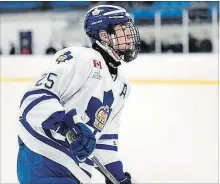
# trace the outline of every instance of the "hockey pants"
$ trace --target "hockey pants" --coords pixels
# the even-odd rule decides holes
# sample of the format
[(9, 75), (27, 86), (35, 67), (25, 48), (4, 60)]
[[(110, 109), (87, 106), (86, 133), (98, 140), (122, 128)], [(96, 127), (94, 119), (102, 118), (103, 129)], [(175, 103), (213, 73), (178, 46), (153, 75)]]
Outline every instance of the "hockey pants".
[(19, 144), (19, 149), (17, 161), (17, 174), (20, 184), (79, 184), (78, 180), (70, 173), (70, 171), (61, 165), (48, 159), (45, 157), (40, 155), (33, 152), (29, 149), (23, 144)]

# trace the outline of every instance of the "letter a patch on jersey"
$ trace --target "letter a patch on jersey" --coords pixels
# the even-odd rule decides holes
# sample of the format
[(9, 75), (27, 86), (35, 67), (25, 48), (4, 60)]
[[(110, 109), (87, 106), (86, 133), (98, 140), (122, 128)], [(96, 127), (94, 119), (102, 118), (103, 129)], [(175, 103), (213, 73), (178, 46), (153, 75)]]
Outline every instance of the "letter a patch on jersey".
[(94, 67), (101, 69), (102, 69), (101, 62), (102, 61), (93, 60)]

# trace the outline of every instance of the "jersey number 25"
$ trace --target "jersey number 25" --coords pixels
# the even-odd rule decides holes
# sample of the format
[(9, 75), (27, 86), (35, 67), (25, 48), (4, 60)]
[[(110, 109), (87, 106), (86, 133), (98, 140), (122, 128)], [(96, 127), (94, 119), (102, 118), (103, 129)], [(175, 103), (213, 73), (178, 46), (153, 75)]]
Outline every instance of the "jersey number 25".
[(42, 79), (38, 80), (35, 86), (39, 86), (43, 85), (47, 88), (50, 89), (52, 88), (54, 84), (54, 80), (57, 76), (57, 74), (53, 73), (44, 73), (41, 78)]

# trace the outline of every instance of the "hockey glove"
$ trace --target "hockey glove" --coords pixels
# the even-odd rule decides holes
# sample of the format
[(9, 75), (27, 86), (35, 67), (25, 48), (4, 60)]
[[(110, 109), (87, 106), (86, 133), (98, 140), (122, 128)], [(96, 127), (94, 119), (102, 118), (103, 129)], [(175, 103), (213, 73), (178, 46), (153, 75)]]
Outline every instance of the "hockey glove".
[[(117, 162), (110, 163), (106, 165), (105, 166), (108, 171), (113, 175), (120, 184), (135, 184), (131, 181), (131, 177), (129, 173), (127, 172), (124, 173), (123, 170), (123, 165), (121, 161), (117, 161)], [(106, 180), (106, 184), (112, 184), (112, 183), (107, 177)]]
[[(79, 162), (84, 162), (87, 157), (92, 153), (95, 148), (96, 144), (96, 140), (94, 135), (90, 129), (83, 123), (79, 122), (73, 122), (73, 117), (76, 114), (74, 110), (71, 110), (71, 111), (67, 113), (64, 119), (65, 122), (68, 122), (70, 128), (69, 128), (67, 133), (66, 136), (67, 140), (70, 145), (71, 152), (76, 156)], [(69, 122), (71, 122), (72, 120), (72, 123)]]
[(127, 172), (125, 172), (124, 175), (126, 176), (125, 179), (124, 179), (118, 183), (122, 184), (132, 184), (131, 179), (131, 175)]

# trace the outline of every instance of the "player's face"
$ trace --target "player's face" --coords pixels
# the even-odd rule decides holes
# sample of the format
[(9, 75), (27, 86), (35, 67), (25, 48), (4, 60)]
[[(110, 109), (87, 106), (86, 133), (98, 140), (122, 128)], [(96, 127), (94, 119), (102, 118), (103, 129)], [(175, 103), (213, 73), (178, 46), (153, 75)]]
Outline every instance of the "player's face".
[(130, 54), (129, 57), (135, 57), (131, 55), (134, 54), (136, 58), (137, 51), (136, 46), (139, 40), (139, 34), (134, 24), (129, 22), (124, 25), (118, 25), (114, 26), (114, 34), (108, 34), (105, 30), (101, 30), (99, 33), (99, 35), (102, 41), (106, 44), (113, 48), (112, 52), (116, 58), (119, 58), (124, 55), (125, 57), (125, 53), (129, 53)]
[(133, 42), (131, 30), (129, 27), (121, 25), (116, 25), (114, 28), (116, 36), (115, 41), (115, 43), (113, 47), (116, 52), (119, 51), (125, 51), (131, 49), (131, 48), (133, 44)]

